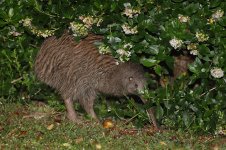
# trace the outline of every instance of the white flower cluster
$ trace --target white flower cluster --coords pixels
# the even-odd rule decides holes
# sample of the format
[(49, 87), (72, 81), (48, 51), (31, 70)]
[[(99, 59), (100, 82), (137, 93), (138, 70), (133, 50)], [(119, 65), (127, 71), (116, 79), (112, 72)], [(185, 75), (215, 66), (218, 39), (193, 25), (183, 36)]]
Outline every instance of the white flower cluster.
[(116, 51), (116, 52), (119, 56), (119, 60), (123, 62), (126, 60), (127, 62), (129, 60), (132, 53), (130, 50), (133, 46), (131, 43), (126, 43), (128, 44), (125, 44), (121, 47), (124, 47), (117, 50)]
[(194, 55), (198, 55), (198, 50), (194, 50), (190, 51), (190, 54)]
[(119, 49), (115, 51), (119, 54), (119, 60), (123, 62), (124, 62), (124, 60), (128, 61), (130, 59), (131, 53), (130, 51), (127, 51), (123, 49)]
[(101, 18), (96, 18), (92, 16), (80, 16), (79, 19), (82, 20), (82, 21), (85, 25), (87, 28), (91, 28), (93, 24), (97, 24), (95, 25), (100, 26), (101, 22), (102, 24), (103, 19)]
[(13, 35), (15, 37), (20, 36), (22, 34), (16, 31), (12, 31), (8, 33), (10, 34), (8, 35)]
[(130, 43), (126, 43), (128, 44), (124, 44), (123, 47), (125, 49), (130, 49), (134, 46)]
[(10, 35), (11, 35), (15, 37), (20, 36), (22, 33), (17, 32), (15, 26), (12, 26), (10, 27), (11, 31), (7, 34)]
[(209, 38), (209, 36), (208, 35), (201, 32), (196, 32), (196, 38), (197, 38), (199, 42), (203, 42), (208, 40)]
[(218, 20), (223, 17), (224, 13), (224, 11), (222, 10), (217, 10), (217, 11), (213, 13), (211, 17), (215, 20)]
[(33, 33), (40, 37), (42, 37), (46, 38), (54, 35), (54, 31), (52, 30), (45, 30), (41, 31), (41, 30), (34, 29), (30, 31), (34, 32)]
[(188, 16), (184, 16), (180, 14), (179, 13), (178, 18), (181, 23), (185, 23), (190, 21), (190, 17)]
[(71, 29), (73, 33), (73, 36), (77, 37), (78, 36), (84, 36), (88, 35), (88, 30), (86, 26), (80, 23), (75, 22), (71, 22), (70, 25), (69, 29)]
[(123, 49), (119, 49), (116, 51), (119, 55), (124, 56), (130, 57), (131, 56), (131, 52), (127, 51), (126, 51)]
[(212, 24), (216, 21), (212, 18), (208, 19), (207, 20), (207, 24)]
[(98, 47), (99, 53), (102, 54), (110, 54), (111, 52), (110, 48), (108, 48), (110, 47), (104, 44), (100, 44)]
[(224, 13), (224, 11), (220, 9), (221, 10), (218, 10), (212, 14), (210, 18), (208, 19), (207, 20), (208, 23), (206, 24), (212, 24), (217, 21), (221, 19), (223, 17)]
[(187, 45), (187, 50), (190, 50), (190, 54), (194, 55), (198, 55), (197, 44), (195, 43), (191, 43)]
[(138, 33), (137, 26), (133, 27), (131, 27), (127, 24), (124, 24), (123, 23), (122, 28), (125, 34), (137, 34)]
[(222, 78), (224, 75), (224, 73), (222, 69), (220, 68), (215, 67), (210, 70), (211, 75), (215, 78)]
[(133, 8), (130, 3), (124, 3), (125, 10), (124, 10), (123, 14), (130, 18), (133, 18), (134, 16), (138, 16), (139, 13), (140, 15), (140, 9), (136, 8), (138, 9)]
[(31, 32), (39, 37), (44, 37), (44, 38), (54, 35), (54, 30), (40, 30), (36, 28), (38, 27), (32, 26), (31, 20), (32, 22), (32, 19), (30, 18), (24, 18), (26, 19), (22, 19), (19, 23), (22, 23), (24, 27), (25, 27), (29, 28)]
[(174, 38), (169, 41), (169, 42), (171, 46), (175, 49), (177, 49), (181, 47), (183, 43), (183, 41), (179, 39), (175, 38)]
[(20, 20), (19, 23), (22, 23), (24, 27), (31, 27), (32, 26), (31, 23), (32, 19), (30, 18), (27, 18)]

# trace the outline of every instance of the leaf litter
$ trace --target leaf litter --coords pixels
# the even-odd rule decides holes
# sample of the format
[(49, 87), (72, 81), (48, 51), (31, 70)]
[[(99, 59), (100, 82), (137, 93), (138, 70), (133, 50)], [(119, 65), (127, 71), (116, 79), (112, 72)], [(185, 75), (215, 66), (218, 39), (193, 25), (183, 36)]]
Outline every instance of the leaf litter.
[[(47, 144), (51, 143), (48, 138), (51, 135), (59, 134), (58, 136), (54, 136), (53, 139), (58, 138), (58, 140), (62, 140), (62, 142), (57, 142), (55, 146), (59, 144), (65, 148), (71, 148), (77, 145), (77, 146), (82, 145), (86, 147), (88, 142), (94, 149), (105, 149), (106, 145), (113, 145), (117, 140), (128, 139), (124, 142), (133, 142), (127, 140), (132, 138), (139, 140), (143, 139), (143, 147), (149, 147), (151, 143), (159, 146), (163, 148), (168, 148), (173, 145), (176, 145), (171, 143), (178, 143), (183, 146), (190, 142), (193, 148), (196, 143), (203, 145), (210, 143), (211, 147), (220, 149), (221, 145), (225, 145), (226, 143), (225, 137), (216, 142), (213, 136), (200, 136), (194, 140), (195, 139), (188, 136), (187, 138), (186, 133), (180, 135), (178, 132), (169, 130), (156, 131), (152, 126), (148, 125), (143, 128), (138, 129), (129, 124), (125, 126), (124, 121), (117, 121), (109, 119), (104, 119), (108, 121), (104, 126), (95, 122), (87, 120), (81, 125), (73, 125), (66, 120), (65, 119), (64, 113), (57, 112), (52, 108), (46, 105), (42, 105), (30, 104), (32, 105), (16, 107), (16, 110), (10, 108), (8, 112), (2, 112), (9, 115), (3, 119), (7, 120), (0, 123), (0, 135), (2, 136), (0, 139), (4, 140), (6, 143), (4, 144), (0, 142), (0, 148), (5, 147), (8, 142), (13, 138), (20, 139), (24, 139), (28, 138), (35, 143), (32, 144), (37, 144), (41, 141)], [(30, 124), (29, 126), (25, 127), (27, 122), (34, 122), (34, 125)], [(135, 140), (133, 143), (137, 142), (138, 145), (142, 143)], [(30, 139), (30, 136), (35, 137), (32, 139)], [(105, 127), (109, 125), (111, 127)], [(76, 134), (72, 133), (76, 131)], [(108, 140), (107, 144), (105, 140)]]

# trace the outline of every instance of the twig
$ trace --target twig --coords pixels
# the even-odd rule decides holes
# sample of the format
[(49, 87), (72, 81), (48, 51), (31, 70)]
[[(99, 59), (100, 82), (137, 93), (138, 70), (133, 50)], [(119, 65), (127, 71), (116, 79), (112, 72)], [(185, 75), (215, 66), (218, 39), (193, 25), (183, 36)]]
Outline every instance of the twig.
[(33, 44), (28, 44), (31, 46), (38, 49), (39, 47)]
[(127, 120), (119, 116), (117, 112), (114, 110), (115, 113), (117, 117), (121, 120)]
[(131, 121), (136, 117), (137, 117), (139, 113), (133, 116), (133, 117), (129, 119), (124, 123), (122, 124), (125, 125)]
[(16, 79), (15, 79), (12, 81), (10, 82), (13, 84), (23, 79), (23, 77), (21, 77)]
[(146, 111), (147, 115), (149, 120), (148, 120), (150, 124), (152, 124), (150, 115), (147, 109)]
[(40, 88), (38, 91), (33, 94), (36, 95), (42, 90)]
[(202, 93), (199, 97), (199, 98), (214, 90), (217, 88), (215, 87), (211, 88), (209, 91)]

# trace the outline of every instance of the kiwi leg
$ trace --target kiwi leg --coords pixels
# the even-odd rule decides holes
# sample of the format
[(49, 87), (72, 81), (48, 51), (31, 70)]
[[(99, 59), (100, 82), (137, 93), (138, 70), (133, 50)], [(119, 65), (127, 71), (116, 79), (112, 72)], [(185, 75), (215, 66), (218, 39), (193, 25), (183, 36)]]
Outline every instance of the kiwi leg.
[(76, 123), (80, 123), (80, 119), (78, 117), (77, 113), (75, 112), (72, 98), (67, 98), (69, 99), (64, 99), (65, 106), (67, 111), (67, 118), (71, 121)]
[(85, 101), (82, 101), (86, 104), (82, 104), (82, 105), (84, 109), (93, 119), (98, 120), (98, 119), (95, 112), (94, 111), (94, 107), (93, 109), (94, 105), (95, 98), (92, 98), (88, 100), (84, 102)]

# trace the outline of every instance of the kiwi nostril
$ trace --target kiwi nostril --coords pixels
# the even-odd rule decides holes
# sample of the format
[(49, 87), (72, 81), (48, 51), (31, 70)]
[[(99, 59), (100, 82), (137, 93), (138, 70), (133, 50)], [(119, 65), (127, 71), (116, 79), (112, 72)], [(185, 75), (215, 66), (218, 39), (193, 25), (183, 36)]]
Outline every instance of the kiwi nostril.
[(138, 88), (138, 86), (139, 85), (135, 84), (135, 87)]

